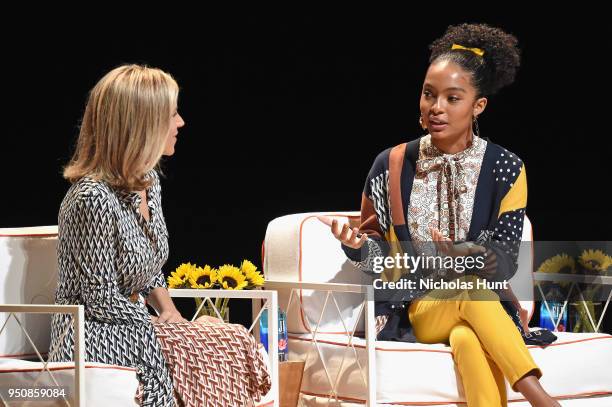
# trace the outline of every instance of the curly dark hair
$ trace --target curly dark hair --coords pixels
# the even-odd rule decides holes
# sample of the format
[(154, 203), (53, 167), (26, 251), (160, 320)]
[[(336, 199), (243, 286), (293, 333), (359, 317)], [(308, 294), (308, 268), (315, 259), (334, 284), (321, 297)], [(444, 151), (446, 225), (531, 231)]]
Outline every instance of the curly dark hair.
[[(436, 62), (440, 60), (448, 60), (457, 64), (472, 75), (472, 80), (479, 97), (492, 95), (496, 93), (503, 87), (513, 82), (520, 63), (520, 51), (517, 45), (518, 41), (514, 36), (494, 27), (484, 24), (462, 24), (455, 26), (449, 26), (443, 36), (432, 43), (429, 47), (431, 51), (430, 63)], [(473, 52), (459, 49), (452, 50), (453, 43), (459, 45), (470, 48), (479, 48), (485, 52), (482, 57)]]

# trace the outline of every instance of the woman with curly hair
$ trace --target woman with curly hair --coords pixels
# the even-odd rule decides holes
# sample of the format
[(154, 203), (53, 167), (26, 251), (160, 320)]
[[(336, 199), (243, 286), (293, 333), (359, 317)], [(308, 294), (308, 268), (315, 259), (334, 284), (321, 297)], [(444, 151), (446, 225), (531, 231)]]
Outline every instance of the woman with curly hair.
[[(431, 44), (430, 64), (424, 79), (420, 100), (420, 122), (427, 135), (384, 151), (376, 159), (368, 175), (362, 198), (360, 228), (332, 223), (332, 233), (342, 242), (344, 251), (364, 272), (373, 273), (373, 259), (387, 254), (399, 243), (404, 252), (428, 252), (456, 256), (487, 254), (485, 265), (470, 276), (478, 279), (494, 277), (508, 279), (515, 273), (527, 199), (526, 168), (519, 157), (502, 147), (480, 137), (477, 119), (485, 110), (489, 97), (513, 82), (520, 63), (520, 55), (515, 36), (484, 24), (464, 24), (449, 27), (443, 36)], [(468, 406), (505, 406), (507, 402), (505, 379), (534, 406), (560, 406), (540, 385), (541, 372), (534, 362), (523, 340), (526, 335), (526, 313), (515, 298), (500, 303), (501, 292), (479, 293), (495, 301), (473, 300), (473, 292), (466, 290), (450, 298), (439, 290), (411, 290), (392, 305), (377, 303), (377, 317), (389, 317), (378, 338), (450, 344)], [(401, 304), (405, 331), (400, 329), (402, 323), (397, 321), (397, 304)], [(455, 243), (477, 241), (478, 245)]]

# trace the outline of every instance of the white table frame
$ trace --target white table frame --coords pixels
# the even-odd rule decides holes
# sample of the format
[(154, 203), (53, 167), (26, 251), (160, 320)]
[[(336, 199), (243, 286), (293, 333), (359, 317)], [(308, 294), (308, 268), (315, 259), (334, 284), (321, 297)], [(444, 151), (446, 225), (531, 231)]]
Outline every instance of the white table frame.
[[(267, 328), (268, 326), (268, 355), (270, 363), (272, 386), (270, 391), (274, 402), (274, 407), (278, 407), (279, 403), (278, 330), (278, 292), (270, 290), (233, 290), (211, 289), (168, 289), (170, 296), (176, 298), (202, 298), (204, 299), (192, 318), (193, 321), (202, 308), (207, 303), (212, 307), (219, 319), (222, 319), (220, 313), (211, 298), (229, 298), (252, 299), (253, 321), (248, 331), (254, 334), (259, 341), (259, 321), (264, 309), (268, 309)], [(263, 306), (256, 300), (264, 300)]]
[[(347, 351), (352, 350), (355, 356), (364, 383), (367, 387), (366, 407), (373, 407), (377, 405), (376, 398), (377, 387), (376, 376), (376, 356), (375, 352), (376, 340), (376, 323), (374, 311), (373, 286), (369, 285), (330, 283), (294, 282), (274, 281), (265, 281), (265, 287), (271, 289), (280, 289), (291, 290), (285, 311), (288, 312), (293, 302), (297, 302), (297, 307), (302, 307), (299, 297), (301, 290), (310, 290), (326, 292), (325, 300), (316, 324), (308, 323), (315, 328), (311, 333), (312, 340), (325, 371), (331, 390), (328, 396), (328, 404), (333, 398), (337, 404), (339, 401), (337, 391), (339, 380), (343, 372), (343, 367)], [(335, 381), (328, 370), (317, 340), (317, 335), (327, 304), (333, 304), (337, 311), (348, 336), (348, 340)], [(343, 293), (355, 293), (363, 295), (363, 300), (360, 306), (360, 310), (353, 326), (349, 328), (342, 317), (335, 296)], [(353, 340), (357, 325), (363, 313), (365, 314), (365, 334), (367, 358), (367, 363), (364, 368), (359, 364)]]

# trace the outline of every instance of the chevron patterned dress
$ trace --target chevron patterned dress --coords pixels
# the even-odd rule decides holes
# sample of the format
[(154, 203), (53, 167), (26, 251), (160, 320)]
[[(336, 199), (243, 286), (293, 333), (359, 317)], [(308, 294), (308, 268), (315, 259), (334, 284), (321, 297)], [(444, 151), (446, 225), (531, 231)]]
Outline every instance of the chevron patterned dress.
[[(174, 405), (172, 379), (148, 312), (144, 304), (144, 299), (154, 287), (165, 287), (165, 280), (161, 269), (168, 256), (168, 236), (161, 205), (161, 191), (158, 173), (152, 171), (147, 174), (153, 181), (146, 193), (150, 214), (148, 222), (139, 212), (140, 198), (138, 194), (117, 191), (104, 182), (84, 178), (73, 184), (62, 202), (59, 214), (58, 267), (59, 275), (55, 300), (57, 304), (83, 304), (85, 309), (86, 360), (136, 368), (139, 381), (142, 385), (142, 406), (170, 406)], [(71, 361), (74, 343), (71, 316), (55, 314), (52, 323), (50, 361)]]

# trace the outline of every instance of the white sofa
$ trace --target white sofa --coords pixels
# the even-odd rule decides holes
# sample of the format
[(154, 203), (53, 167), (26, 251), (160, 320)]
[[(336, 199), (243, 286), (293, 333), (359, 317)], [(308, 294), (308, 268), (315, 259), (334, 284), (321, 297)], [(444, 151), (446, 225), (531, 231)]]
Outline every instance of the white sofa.
[[(428, 344), (375, 341), (373, 306), (365, 300), (372, 279), (353, 267), (326, 225), (315, 219), (317, 215), (335, 216), (342, 222), (359, 219), (357, 212), (293, 214), (274, 219), (268, 226), (264, 243), (264, 269), (267, 287), (279, 290), (279, 304), (287, 310), (290, 358), (307, 360), (301, 390), (301, 404), (309, 406), (339, 405), (345, 407), (354, 406), (441, 405), (454, 406), (466, 402), (449, 347), (443, 344)], [(546, 348), (530, 347), (531, 353), (543, 372), (542, 384), (552, 395), (561, 399), (564, 406), (612, 406), (612, 336), (605, 334), (582, 334), (559, 332), (557, 342)], [(513, 392), (507, 383), (508, 398), (512, 406), (527, 405), (520, 394)], [(531, 254), (521, 251), (519, 265), (532, 269)], [(523, 240), (531, 240), (531, 225), (526, 218)], [(522, 305), (533, 313), (533, 301), (524, 301)]]

